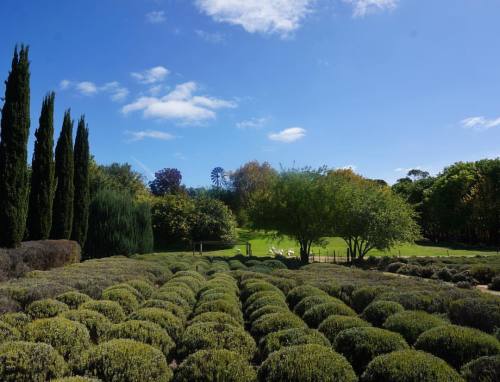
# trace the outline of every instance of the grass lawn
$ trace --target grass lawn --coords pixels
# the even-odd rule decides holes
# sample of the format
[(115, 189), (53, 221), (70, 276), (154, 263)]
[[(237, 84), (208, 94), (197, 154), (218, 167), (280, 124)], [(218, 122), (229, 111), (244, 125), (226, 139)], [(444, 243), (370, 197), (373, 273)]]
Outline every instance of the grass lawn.
[[(386, 252), (375, 250), (371, 251), (368, 255), (381, 256), (387, 255), (392, 256), (428, 256), (432, 257), (439, 256), (464, 256), (487, 255), (498, 255), (497, 251), (491, 250), (468, 248), (459, 248), (452, 246), (421, 245), (415, 244), (414, 245), (406, 244), (394, 248), (390, 251)], [(280, 240), (274, 239), (271, 234), (266, 233), (259, 231), (252, 231), (245, 229), (238, 229), (239, 239), (242, 243), (248, 241), (252, 244), (252, 251), (254, 256), (265, 256), (269, 255), (269, 249), (274, 246), (277, 249), (282, 249), (285, 251), (292, 248), (295, 252), (295, 256), (299, 256), (299, 248), (296, 242), (287, 238)], [(327, 255), (332, 256), (334, 251), (342, 256), (345, 256), (347, 247), (344, 241), (340, 238), (328, 238), (328, 244), (325, 248), (317, 247), (312, 247), (312, 252), (316, 255)], [(207, 252), (204, 253), (214, 256), (232, 256), (236, 254), (238, 247), (244, 255), (246, 246), (243, 243), (231, 249)]]

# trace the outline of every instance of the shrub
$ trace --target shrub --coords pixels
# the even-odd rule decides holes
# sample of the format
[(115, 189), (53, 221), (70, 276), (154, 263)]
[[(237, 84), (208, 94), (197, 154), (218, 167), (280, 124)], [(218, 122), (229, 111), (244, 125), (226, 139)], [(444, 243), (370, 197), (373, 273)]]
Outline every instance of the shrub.
[(484, 298), (466, 298), (457, 300), (451, 303), (449, 310), (449, 317), (454, 324), (476, 328), (489, 333), (493, 333), (500, 325), (500, 304), (497, 302), (488, 300)]
[(216, 292), (212, 293), (206, 293), (199, 297), (198, 301), (198, 305), (207, 302), (218, 300), (224, 300), (235, 305), (241, 306), (241, 304), (238, 298), (233, 293), (229, 292)]
[(93, 376), (105, 381), (141, 382), (145, 381), (152, 382), (167, 382), (172, 379), (173, 373), (168, 366), (165, 358), (162, 352), (149, 345), (128, 339), (116, 339), (101, 344), (91, 349), (84, 357), (85, 361), (83, 367), (87, 376)]
[(289, 292), (286, 298), (287, 302), (292, 309), (303, 299), (310, 296), (316, 295), (328, 295), (324, 291), (318, 288), (311, 285), (302, 285), (297, 287), (296, 287)]
[(67, 319), (83, 324), (87, 329), (89, 333), (91, 340), (95, 343), (100, 342), (107, 334), (111, 328), (112, 324), (105, 316), (98, 312), (93, 310), (85, 309), (80, 309), (76, 310), (71, 310), (63, 312), (60, 316)]
[(271, 295), (269, 296), (262, 297), (256, 300), (245, 309), (245, 315), (249, 315), (254, 311), (264, 306), (270, 305), (277, 306), (285, 308), (288, 308), (288, 306), (283, 298), (282, 298), (278, 296)]
[(261, 359), (265, 359), (273, 352), (279, 350), (284, 347), (297, 345), (314, 344), (322, 345), (327, 347), (331, 346), (330, 341), (322, 334), (316, 330), (307, 328), (296, 328), (292, 329), (288, 329), (270, 333), (261, 339), (259, 343), (259, 348)]
[(376, 300), (392, 301), (397, 302), (403, 306), (407, 310), (422, 310), (427, 311), (433, 302), (433, 297), (432, 295), (419, 292), (390, 292), (386, 293), (383, 293), (377, 296)]
[(61, 377), (67, 373), (68, 368), (64, 360), (58, 352), (50, 345), (43, 343), (37, 343), (17, 341), (15, 342), (7, 342), (0, 345), (0, 379), (4, 382), (44, 382), (53, 378)]
[(450, 269), (449, 269), (445, 267), (443, 268), (441, 268), (434, 273), (435, 277), (446, 282), (450, 282), (452, 280), (453, 276), (453, 274)]
[(237, 238), (236, 227), (236, 222), (230, 209), (222, 201), (215, 199), (202, 197), (195, 199), (195, 210), (191, 217), (190, 232), (191, 238), (195, 241), (219, 241), (228, 243), (232, 242)]
[(187, 327), (179, 342), (177, 353), (182, 358), (199, 350), (218, 349), (224, 349), (234, 351), (249, 360), (253, 358), (256, 350), (256, 345), (254, 340), (243, 328), (225, 324), (215, 323), (197, 323)]
[(85, 326), (79, 323), (60, 317), (35, 320), (26, 326), (25, 334), (25, 338), (30, 341), (47, 343), (53, 347), (67, 360), (71, 363), (75, 362), (81, 355), (82, 352), (90, 346), (90, 340), (89, 333)]
[(282, 313), (273, 313), (264, 315), (254, 321), (251, 327), (251, 332), (255, 337), (260, 338), (270, 333), (286, 329), (299, 328), (305, 328), (306, 326), (304, 322), (297, 316), (290, 312), (286, 312)]
[(440, 381), (455, 382), (461, 382), (462, 380), (459, 374), (444, 361), (427, 353), (413, 350), (402, 350), (376, 357), (370, 362), (361, 378), (361, 382), (377, 382), (381, 381), (388, 382), (436, 382)]
[(286, 308), (279, 306), (268, 305), (260, 308), (251, 313), (248, 317), (248, 320), (252, 323), (261, 317), (268, 314), (275, 313), (288, 313), (290, 312), (288, 308)]
[(282, 299), (280, 300), (285, 301), (285, 299), (282, 293), (280, 293), (273, 291), (260, 291), (262, 292), (257, 292), (248, 297), (245, 301), (244, 307), (246, 308), (258, 300), (265, 297), (273, 297), (277, 299)]
[(497, 276), (493, 278), (491, 284), (488, 285), (488, 288), (491, 290), (500, 291), (500, 276)]
[(323, 320), (332, 315), (356, 316), (356, 314), (353, 310), (343, 303), (331, 302), (317, 305), (311, 308), (304, 313), (303, 318), (306, 323), (311, 327), (316, 328), (320, 325)]
[(223, 349), (212, 349), (199, 351), (187, 357), (180, 365), (176, 372), (174, 382), (254, 382), (256, 379), (256, 374), (254, 370), (243, 356), (234, 352)]
[(447, 325), (433, 328), (421, 334), (418, 338), (415, 344), (415, 348), (435, 355), (443, 359), (453, 366), (458, 369), (466, 363), (476, 358), (483, 356), (495, 355), (500, 353), (500, 343), (495, 338), (476, 329), (462, 327), (454, 325)]
[(183, 327), (183, 321), (170, 312), (163, 310), (159, 308), (141, 308), (136, 311), (129, 316), (129, 320), (140, 320), (149, 321), (159, 325), (164, 329), (170, 337), (176, 341), (182, 333)]
[(294, 313), (302, 317), (306, 311), (311, 308), (317, 305), (330, 302), (334, 302), (342, 303), (342, 301), (334, 298), (328, 295), (315, 295), (306, 297), (299, 302), (294, 309)]
[(179, 278), (182, 277), (190, 277), (195, 279), (202, 283), (206, 281), (204, 277), (199, 273), (195, 271), (189, 270), (185, 271), (180, 271), (175, 273), (173, 277), (174, 280)]
[(142, 301), (143, 297), (139, 291), (130, 285), (126, 283), (120, 283), (111, 286), (107, 288), (103, 291), (103, 294), (109, 291), (114, 290), (124, 290), (134, 295), (135, 297), (138, 301)]
[(19, 312), (13, 312), (11, 313), (6, 313), (0, 316), (0, 321), (6, 323), (11, 326), (20, 331), (22, 331), (26, 325), (30, 322), (31, 322), (31, 318), (27, 315), (23, 313)]
[(175, 347), (175, 343), (162, 327), (154, 323), (147, 321), (131, 320), (115, 325), (114, 324), (108, 334), (108, 339), (117, 339), (119, 338), (130, 339), (150, 345), (162, 351), (164, 355), (168, 358), (171, 352)]
[(19, 340), (21, 336), (20, 332), (14, 327), (5, 322), (1, 321), (0, 322), (0, 342), (13, 341)]
[(462, 375), (466, 382), (496, 382), (500, 380), (500, 355), (495, 356), (491, 356), (481, 357), (470, 362), (464, 365), (461, 370)]
[(404, 311), (404, 309), (402, 305), (396, 302), (379, 300), (371, 303), (364, 310), (362, 314), (362, 318), (366, 320), (375, 326), (380, 327), (385, 322), (387, 318), (396, 313)]
[(326, 292), (330, 296), (338, 298), (340, 295), (340, 286), (337, 282), (333, 281), (328, 281), (330, 282), (322, 282), (317, 284), (316, 286), (320, 289)]
[[(246, 283), (242, 286), (241, 297), (244, 301), (253, 294), (258, 292), (265, 291), (274, 291), (279, 294), (282, 294), (281, 290), (275, 286), (265, 281), (257, 280), (252, 280), (252, 282)], [(283, 296), (284, 298), (284, 293)]]
[(153, 294), (153, 298), (158, 300), (167, 301), (179, 306), (183, 308), (186, 313), (189, 313), (192, 309), (192, 304), (185, 299), (179, 292), (181, 290), (177, 290), (167, 291), (164, 290), (157, 293)]
[(214, 301), (206, 302), (196, 307), (194, 314), (197, 315), (202, 313), (211, 312), (220, 312), (227, 313), (239, 322), (243, 322), (242, 314), (239, 306), (233, 303), (223, 300), (216, 300)]
[(387, 265), (386, 270), (388, 272), (393, 273), (397, 273), (398, 270), (402, 267), (406, 265), (405, 263), (399, 262), (395, 262)]
[(126, 317), (121, 305), (114, 301), (102, 300), (98, 301), (90, 301), (83, 303), (80, 307), (81, 309), (85, 309), (97, 311), (103, 315), (113, 323), (118, 323), (126, 319)]
[(195, 293), (197, 293), (202, 287), (205, 281), (201, 281), (197, 278), (190, 276), (181, 276), (183, 277), (179, 277), (175, 278), (168, 283), (171, 284), (175, 283), (179, 284), (183, 284), (185, 285)]
[(401, 335), (382, 329), (370, 327), (358, 327), (347, 329), (339, 333), (335, 339), (333, 346), (335, 350), (344, 355), (349, 361), (358, 374), (361, 374), (369, 363), (377, 356), (395, 351), (408, 349), (408, 345)]
[(154, 292), (155, 289), (153, 285), (148, 282), (144, 280), (138, 279), (133, 279), (135, 280), (130, 280), (126, 282), (128, 285), (132, 286), (135, 290), (139, 291), (143, 298), (143, 299), (147, 299), (151, 297)]
[(120, 304), (125, 314), (127, 315), (133, 312), (139, 307), (139, 303), (137, 299), (133, 294), (126, 290), (117, 288), (115, 289), (111, 289), (103, 291), (102, 298), (105, 300), (114, 301)]
[(213, 323), (226, 324), (231, 325), (237, 327), (242, 327), (242, 323), (238, 321), (228, 314), (221, 312), (207, 312), (196, 316), (190, 321), (190, 325), (197, 323)]
[(29, 305), (26, 310), (27, 314), (34, 319), (55, 317), (60, 313), (69, 309), (67, 305), (59, 301), (52, 299), (43, 299), (34, 302)]
[(171, 302), (160, 300), (152, 299), (144, 302), (141, 306), (141, 308), (160, 308), (168, 311), (172, 313), (176, 316), (184, 321), (187, 319), (187, 315), (185, 309)]
[(70, 291), (65, 293), (61, 294), (56, 297), (56, 300), (61, 302), (65, 304), (71, 309), (76, 309), (82, 304), (93, 299), (87, 295), (79, 292), (74, 291)]
[(375, 298), (383, 292), (383, 288), (371, 287), (364, 287), (354, 290), (351, 296), (351, 306), (356, 312), (361, 313), (369, 304), (373, 302)]
[(333, 343), (338, 334), (344, 330), (357, 327), (369, 327), (372, 325), (358, 317), (350, 316), (331, 315), (327, 318), (319, 325), (318, 330), (332, 343)]
[(258, 380), (264, 382), (277, 382), (288, 381), (292, 382), (307, 381), (346, 382), (356, 382), (357, 378), (352, 368), (344, 357), (327, 347), (315, 344), (309, 344), (305, 345), (290, 346), (273, 353), (264, 361), (258, 372)]
[(69, 377), (54, 379), (50, 381), (52, 382), (100, 382), (100, 380), (92, 378), (90, 378), (79, 376), (71, 376), (73, 377)]
[(384, 328), (402, 335), (409, 344), (414, 344), (421, 333), (438, 326), (442, 326), (447, 324), (446, 320), (443, 319), (438, 316), (427, 313), (423, 311), (403, 311), (390, 316), (383, 325)]
[(496, 275), (495, 269), (489, 266), (485, 265), (475, 265), (470, 268), (470, 272), (471, 276), (481, 284), (487, 284), (491, 282), (492, 280)]
[(263, 265), (264, 265), (274, 270), (279, 269), (287, 269), (288, 267), (282, 262), (278, 260), (274, 259), (269, 259), (271, 260), (267, 260), (263, 261)]

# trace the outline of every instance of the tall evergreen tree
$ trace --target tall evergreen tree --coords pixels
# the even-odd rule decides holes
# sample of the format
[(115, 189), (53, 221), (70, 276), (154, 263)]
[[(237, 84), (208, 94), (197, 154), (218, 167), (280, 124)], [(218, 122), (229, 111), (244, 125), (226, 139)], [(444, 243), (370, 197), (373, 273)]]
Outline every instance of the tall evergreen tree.
[(88, 128), (85, 122), (84, 116), (82, 116), (79, 121), (76, 135), (74, 153), (74, 214), (72, 234), (72, 240), (76, 241), (83, 247), (85, 243), (87, 234), (89, 210), (89, 167), (90, 159), (88, 135)]
[(28, 47), (22, 46), (18, 54), (17, 46), (13, 57), (11, 70), (7, 80), (1, 121), (0, 146), (0, 247), (15, 247), (19, 245), (24, 235), (26, 224), (29, 185), (27, 163), (27, 146), (30, 124), (30, 75), (28, 53)]
[(71, 236), (73, 220), (74, 182), (74, 168), (73, 145), (72, 137), (73, 125), (69, 109), (65, 113), (61, 132), (57, 142), (55, 153), (55, 175), (57, 183), (53, 207), (53, 215), (51, 237), (54, 239), (69, 239)]
[(44, 99), (42, 105), (41, 114), (39, 120), (39, 126), (35, 133), (36, 140), (34, 150), (32, 164), (31, 185), (28, 214), (28, 219), (27, 226), (30, 240), (43, 240), (48, 239), (51, 230), (52, 222), (52, 211), (54, 195), (54, 156), (53, 151), (54, 141), (53, 137), (54, 133), (53, 121), (55, 93), (51, 92)]

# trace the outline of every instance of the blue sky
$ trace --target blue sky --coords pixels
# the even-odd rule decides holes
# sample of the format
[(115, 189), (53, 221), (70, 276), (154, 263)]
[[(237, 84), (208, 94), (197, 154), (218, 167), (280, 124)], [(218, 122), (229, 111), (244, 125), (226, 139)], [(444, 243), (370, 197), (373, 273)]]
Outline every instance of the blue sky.
[(393, 181), (415, 166), (434, 173), (456, 161), (500, 156), (500, 54), (498, 34), (499, 0), (84, 0), (1, 0), (2, 30), (0, 37), (0, 79), (7, 76), (14, 44), (29, 43), (32, 68), (32, 137), (37, 124), (42, 98), (47, 91), (56, 90), (56, 126), (59, 131), (64, 110), (70, 106), (75, 119), (84, 112), (90, 127), (92, 151), (99, 163), (128, 162), (147, 177), (162, 167), (179, 167), (188, 186), (208, 185), (210, 169), (219, 165), (229, 171), (252, 159), (265, 160), (277, 167), (304, 166), (354, 167), (361, 175)]

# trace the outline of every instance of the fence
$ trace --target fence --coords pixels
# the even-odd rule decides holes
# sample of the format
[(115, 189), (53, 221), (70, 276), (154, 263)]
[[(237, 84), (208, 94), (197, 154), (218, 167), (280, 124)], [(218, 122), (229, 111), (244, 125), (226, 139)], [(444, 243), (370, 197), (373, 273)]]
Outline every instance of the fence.
[(336, 250), (330, 251), (331, 250), (326, 250), (322, 253), (320, 249), (318, 252), (313, 252), (310, 254), (309, 261), (312, 263), (322, 263), (341, 264), (350, 263), (352, 259), (351, 259), (348, 248), (345, 253)]
[[(245, 256), (252, 256), (252, 247), (250, 242), (233, 242), (211, 241), (197, 241), (192, 243), (192, 249), (193, 255), (200, 254), (198, 255), (203, 255), (204, 251), (216, 250), (221, 249), (229, 249), (234, 247), (239, 246), (245, 247)], [(235, 254), (239, 254), (236, 251)], [(238, 249), (242, 255), (240, 250)]]

